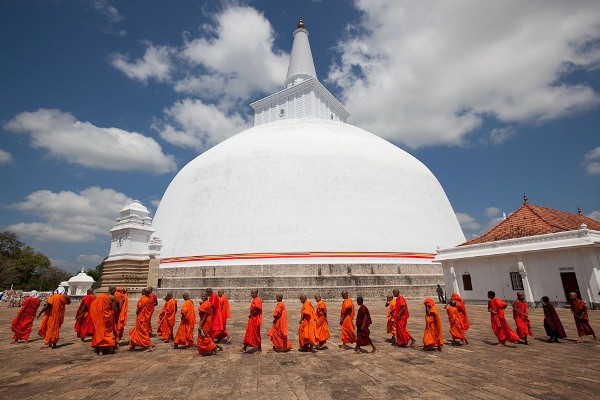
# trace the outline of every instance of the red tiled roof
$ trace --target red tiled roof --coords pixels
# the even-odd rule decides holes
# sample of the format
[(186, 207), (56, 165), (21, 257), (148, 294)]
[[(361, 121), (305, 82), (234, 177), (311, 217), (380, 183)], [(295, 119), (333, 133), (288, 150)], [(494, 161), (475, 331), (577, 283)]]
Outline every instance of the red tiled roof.
[(508, 217), (482, 236), (470, 240), (460, 245), (467, 245), (474, 244), (539, 235), (579, 229), (582, 224), (586, 224), (589, 229), (596, 230), (600, 230), (600, 222), (594, 220), (588, 217), (581, 215), (552, 209), (534, 205), (525, 202), (521, 207)]

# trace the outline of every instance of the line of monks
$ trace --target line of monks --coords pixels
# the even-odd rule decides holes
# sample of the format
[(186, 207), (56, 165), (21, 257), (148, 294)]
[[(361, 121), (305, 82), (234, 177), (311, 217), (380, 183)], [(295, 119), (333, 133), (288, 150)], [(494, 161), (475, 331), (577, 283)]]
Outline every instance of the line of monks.
[[(187, 348), (195, 345), (201, 355), (212, 355), (223, 349), (219, 343), (230, 343), (231, 337), (226, 329), (227, 321), (231, 316), (228, 299), (220, 289), (216, 295), (209, 287), (202, 295), (197, 318), (194, 304), (187, 293), (183, 294), (184, 303), (180, 311), (180, 326), (175, 334), (174, 329), (178, 311), (177, 302), (170, 293), (166, 296), (164, 305), (158, 316), (157, 334), (165, 343), (173, 342), (175, 348)], [(91, 345), (99, 355), (115, 353), (123, 336), (127, 320), (128, 298), (126, 287), (110, 287), (108, 292), (95, 296), (92, 290), (82, 299), (76, 314), (75, 331), (81, 340), (91, 336)], [(24, 302), (11, 327), (14, 341), (28, 341), (36, 314), (38, 318), (44, 315), (38, 333), (48, 348), (56, 348), (59, 340), (59, 330), (63, 323), (66, 306), (71, 300), (60, 287), (47, 301), (45, 306), (37, 313), (40, 303), (35, 290)], [(528, 337), (533, 337), (524, 294), (520, 291), (512, 305), (516, 332), (511, 329), (505, 317), (507, 303), (496, 297), (490, 290), (488, 307), (491, 317), (491, 326), (500, 347), (507, 342), (528, 344)], [(373, 352), (377, 350), (370, 337), (371, 316), (361, 297), (357, 297), (358, 312), (347, 292), (343, 291), (339, 322), (341, 349), (353, 349), (359, 354), (364, 346), (371, 346)], [(316, 310), (305, 295), (299, 296), (302, 304), (298, 330), (299, 351), (308, 352), (327, 349), (327, 342), (330, 338), (327, 304), (315, 294)], [(129, 332), (129, 349), (151, 350), (152, 316), (159, 301), (151, 288), (145, 288), (137, 303), (135, 324)], [(387, 299), (387, 327), (388, 341), (399, 347), (414, 346), (416, 341), (407, 328), (409, 313), (406, 301), (396, 288)], [(253, 352), (262, 350), (261, 333), (263, 306), (258, 290), (252, 290), (247, 325), (240, 352)], [(453, 345), (468, 345), (466, 334), (470, 327), (465, 302), (455, 292), (445, 306)], [(281, 294), (277, 294), (272, 325), (267, 333), (274, 352), (286, 352), (292, 349), (286, 307)], [(423, 335), (423, 350), (441, 350), (444, 343), (441, 315), (433, 300), (428, 298), (424, 300), (425, 312), (425, 327)], [(586, 334), (597, 340), (589, 321), (586, 304), (572, 292), (569, 296), (580, 344)], [(546, 296), (541, 301), (544, 311), (544, 327), (551, 343), (567, 336), (558, 315)], [(195, 325), (198, 324), (198, 336), (194, 339)]]

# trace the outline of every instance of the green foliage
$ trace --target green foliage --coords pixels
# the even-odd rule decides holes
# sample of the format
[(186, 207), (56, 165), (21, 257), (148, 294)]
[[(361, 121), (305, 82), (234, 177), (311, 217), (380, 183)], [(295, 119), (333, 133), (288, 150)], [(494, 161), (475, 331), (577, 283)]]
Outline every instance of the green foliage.
[(93, 289), (96, 289), (100, 287), (102, 282), (102, 276), (104, 264), (103, 264), (107, 257), (105, 257), (105, 259), (98, 265), (93, 269), (87, 269), (86, 274), (93, 278), (95, 281), (93, 285), (92, 286)]

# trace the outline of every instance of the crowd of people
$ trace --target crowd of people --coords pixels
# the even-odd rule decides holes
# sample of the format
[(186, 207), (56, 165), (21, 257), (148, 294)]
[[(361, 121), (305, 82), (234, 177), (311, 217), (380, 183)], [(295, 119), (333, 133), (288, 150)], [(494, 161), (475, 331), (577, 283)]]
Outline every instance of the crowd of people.
[[(180, 325), (175, 333), (174, 328), (178, 313), (177, 300), (169, 292), (159, 314), (156, 333), (160, 340), (179, 348), (195, 347), (201, 355), (208, 356), (223, 350), (222, 344), (230, 343), (232, 339), (227, 330), (227, 321), (231, 316), (229, 302), (222, 289), (215, 293), (209, 288), (202, 294), (197, 317), (195, 306), (188, 293), (183, 294), (184, 302), (179, 313)], [(91, 345), (97, 354), (115, 354), (124, 335), (128, 310), (128, 295), (126, 287), (109, 287), (108, 292), (96, 296), (91, 288), (81, 301), (76, 313), (74, 329), (81, 340), (91, 337)], [(72, 302), (60, 286), (46, 301), (38, 313), (41, 303), (38, 292), (32, 291), (22, 302), (20, 311), (11, 323), (15, 342), (28, 341), (33, 327), (34, 319), (43, 316), (38, 333), (48, 348), (56, 348), (60, 337), (59, 332), (64, 320), (66, 306)], [(365, 351), (363, 347), (370, 346), (372, 352), (378, 351), (370, 337), (371, 315), (361, 296), (356, 297), (357, 310), (347, 291), (343, 291), (339, 322), (340, 328), (340, 350), (352, 349), (358, 353)], [(527, 304), (523, 293), (519, 292), (511, 307), (517, 331), (512, 330), (505, 316), (506, 303), (490, 291), (488, 306), (491, 318), (491, 327), (501, 347), (507, 342), (529, 344), (528, 338), (533, 338)], [(301, 308), (298, 331), (298, 351), (313, 352), (327, 349), (327, 343), (330, 338), (328, 307), (318, 293), (315, 297), (316, 309), (306, 295), (300, 295)], [(409, 308), (404, 298), (396, 288), (387, 298), (386, 329), (389, 342), (398, 347), (413, 347), (417, 340), (408, 330)], [(152, 351), (152, 317), (159, 300), (151, 288), (145, 288), (136, 304), (135, 322), (129, 333), (129, 348)], [(277, 294), (272, 325), (266, 333), (273, 352), (286, 352), (292, 350), (292, 339), (289, 334), (288, 316), (282, 294)], [(446, 311), (453, 345), (468, 345), (467, 332), (470, 327), (466, 304), (455, 292), (443, 307)], [(253, 290), (241, 353), (262, 351), (261, 329), (263, 322), (263, 306), (258, 290)], [(424, 350), (441, 351), (444, 344), (442, 317), (434, 301), (428, 297), (424, 302), (425, 314), (425, 327), (422, 340)], [(550, 342), (558, 342), (566, 336), (561, 320), (547, 296), (541, 299), (544, 313), (544, 327)], [(577, 330), (579, 344), (587, 334), (597, 340), (589, 321), (586, 304), (571, 292), (569, 299)], [(197, 337), (193, 337), (198, 324)]]
[(7, 289), (0, 293), (0, 302), (6, 303), (6, 308), (21, 307), (23, 302), (26, 298), (31, 297), (33, 294), (43, 302), (48, 297), (53, 293), (49, 292), (38, 292), (34, 290), (30, 292), (19, 290)]

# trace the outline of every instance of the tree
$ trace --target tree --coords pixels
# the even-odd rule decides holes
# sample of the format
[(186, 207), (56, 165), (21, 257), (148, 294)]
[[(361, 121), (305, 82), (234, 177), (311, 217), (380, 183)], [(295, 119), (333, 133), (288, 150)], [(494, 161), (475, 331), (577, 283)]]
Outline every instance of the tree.
[(87, 269), (86, 274), (93, 278), (95, 282), (92, 286), (93, 289), (96, 289), (100, 287), (102, 282), (102, 278), (104, 263), (107, 257), (105, 257), (104, 260), (93, 269)]

